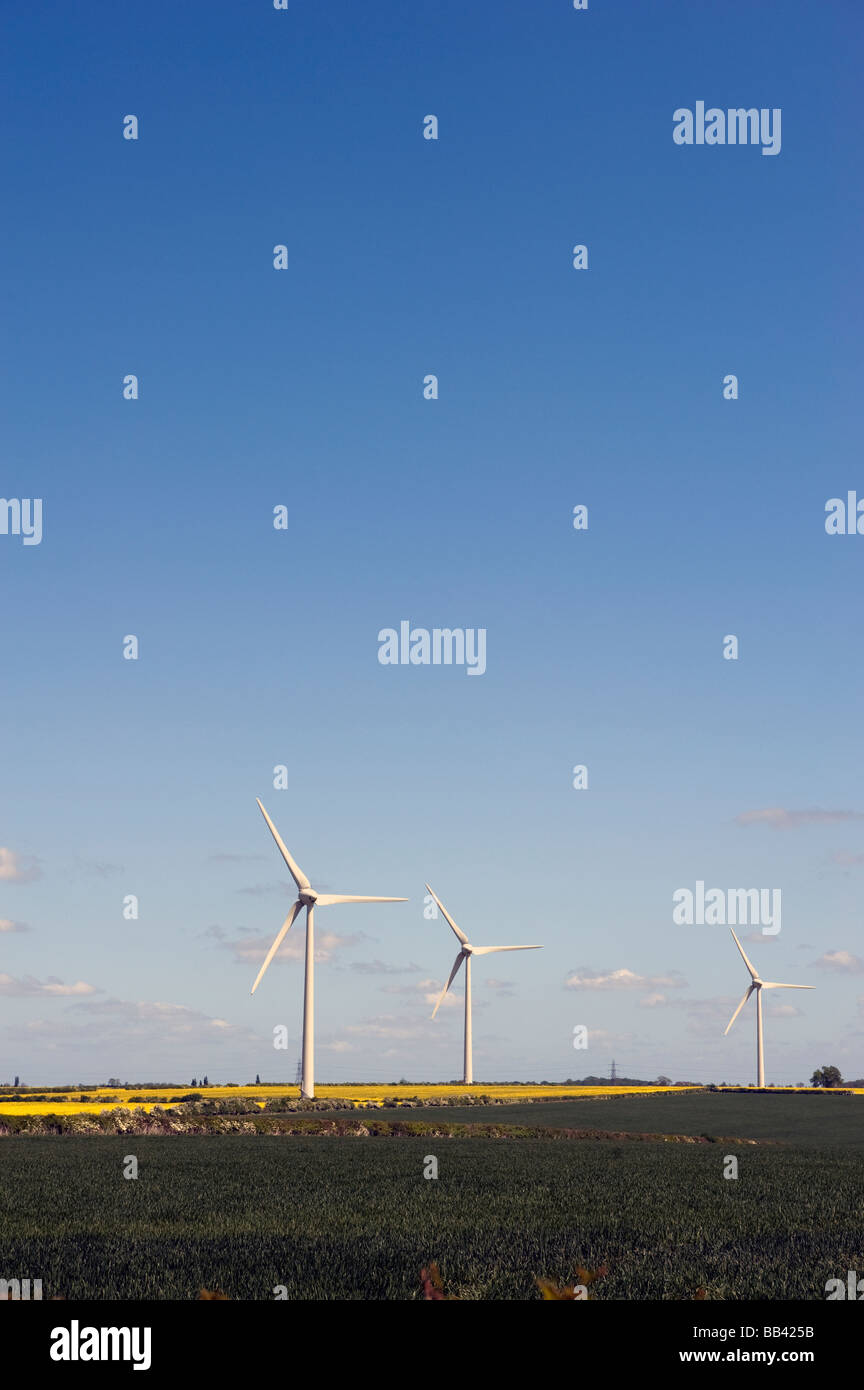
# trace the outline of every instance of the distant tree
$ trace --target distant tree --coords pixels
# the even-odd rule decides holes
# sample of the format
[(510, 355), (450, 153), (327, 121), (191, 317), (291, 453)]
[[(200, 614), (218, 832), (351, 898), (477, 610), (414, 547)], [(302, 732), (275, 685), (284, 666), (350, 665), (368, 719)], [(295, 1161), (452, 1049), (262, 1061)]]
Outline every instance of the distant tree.
[(256, 1077), (255, 1082), (256, 1086), (261, 1084), (260, 1078), (260, 1074), (256, 1073)]
[(811, 1086), (828, 1088), (841, 1086), (843, 1083), (840, 1071), (836, 1066), (825, 1066), (816, 1070), (811, 1077)]
[(108, 1079), (107, 1086), (110, 1088), (121, 1088), (121, 1080), (115, 1077), (113, 1077)]
[(192, 1078), (192, 1080), (190, 1084), (194, 1087), (198, 1085), (196, 1078)]
[(671, 1079), (667, 1076), (663, 1075), (659, 1075), (656, 1080), (655, 1085), (664, 1086), (668, 1086), (672, 1084)]
[(205, 1075), (202, 1080), (201, 1085), (205, 1087), (209, 1085), (208, 1077)]
[(19, 1077), (16, 1075), (14, 1079), (14, 1087), (17, 1088), (19, 1087)]

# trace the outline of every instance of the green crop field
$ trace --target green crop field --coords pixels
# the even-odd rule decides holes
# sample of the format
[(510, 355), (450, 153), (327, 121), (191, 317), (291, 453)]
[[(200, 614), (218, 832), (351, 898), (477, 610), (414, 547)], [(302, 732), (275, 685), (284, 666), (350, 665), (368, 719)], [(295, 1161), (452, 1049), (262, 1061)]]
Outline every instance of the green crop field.
[[(743, 1137), (787, 1141), (805, 1145), (833, 1145), (864, 1147), (864, 1095), (801, 1094), (714, 1093), (673, 1092), (638, 1096), (602, 1097), (483, 1108), (450, 1106), (445, 1111), (448, 1121), (474, 1123), (485, 1120), (517, 1125), (600, 1129), (618, 1131)], [(369, 1114), (380, 1119), (389, 1115), (428, 1121), (442, 1116), (440, 1111), (420, 1108), (409, 1110), (391, 1111), (373, 1110)], [(360, 1108), (353, 1113), (357, 1119), (368, 1112)]]
[[(418, 1296), (420, 1266), (437, 1260), (447, 1292), (465, 1299), (536, 1299), (535, 1274), (572, 1285), (579, 1266), (609, 1268), (595, 1289), (598, 1299), (689, 1299), (702, 1287), (710, 1299), (823, 1300), (826, 1280), (864, 1269), (864, 1169), (857, 1098), (662, 1097), (584, 1102), (466, 1112), (468, 1119), (656, 1132), (729, 1134), (787, 1141), (752, 1145), (619, 1140), (290, 1137), (231, 1135), (21, 1137), (0, 1140), (0, 1278), (42, 1278), (44, 1297), (189, 1299), (217, 1286), (233, 1299), (273, 1299), (276, 1286), (284, 1286), (289, 1299), (404, 1299)], [(723, 1179), (725, 1154), (739, 1158), (738, 1180)], [(138, 1179), (122, 1177), (127, 1154), (138, 1157)], [(424, 1159), (436, 1155), (440, 1176), (424, 1180)], [(416, 1110), (417, 1118), (445, 1118)]]

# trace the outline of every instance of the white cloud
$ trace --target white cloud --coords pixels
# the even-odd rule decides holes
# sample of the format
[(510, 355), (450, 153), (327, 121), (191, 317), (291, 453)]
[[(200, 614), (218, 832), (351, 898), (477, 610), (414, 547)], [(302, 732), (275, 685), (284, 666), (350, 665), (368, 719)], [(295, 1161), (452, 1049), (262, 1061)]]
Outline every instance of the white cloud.
[(443, 1046), (452, 1050), (452, 1037), (427, 1015), (419, 1018), (406, 1015), (378, 1015), (344, 1027), (343, 1031), (353, 1037), (381, 1040), (396, 1040), (421, 1042), (426, 1050)]
[(411, 963), (405, 966), (395, 965), (376, 959), (372, 961), (362, 961), (352, 962), (349, 968), (354, 972), (369, 975), (388, 975), (414, 973), (420, 973), (424, 967)]
[(0, 974), (0, 995), (7, 997), (58, 996), (77, 996), (94, 994), (98, 992), (95, 987), (82, 981), (67, 985), (55, 977), (49, 977), (46, 981), (42, 982), (32, 977), (15, 978), (7, 974)]
[(36, 857), (22, 857), (15, 851), (7, 847), (0, 847), (0, 881), (23, 883), (35, 880), (42, 876)]
[[(406, 996), (420, 999), (431, 1008), (436, 1004), (446, 981), (428, 977), (418, 981), (403, 985), (386, 985), (380, 987), (380, 992), (391, 995)], [(451, 1009), (455, 1007), (462, 1008), (464, 1001), (464, 993), (458, 986), (458, 977), (441, 1002), (440, 1011)], [(485, 1007), (478, 1001), (474, 1007), (479, 1008)]]
[(103, 1079), (111, 1073), (136, 1082), (163, 1080), (179, 1085), (182, 1077), (208, 1072), (212, 1081), (219, 1062), (226, 1068), (246, 1067), (251, 1078), (257, 1070), (263, 1071), (262, 1058), (271, 1053), (272, 1038), (180, 1004), (163, 1001), (129, 1001), (111, 997), (70, 1003), (60, 1016), (34, 1019), (22, 1025), (10, 1025), (2, 1030), (5, 1037), (19, 1045), (23, 1034), (27, 1037), (28, 1070), (34, 1071), (49, 1058), (52, 1069), (61, 1063), (68, 1082), (69, 1058), (73, 1058), (77, 1080)]
[(626, 968), (604, 972), (596, 972), (580, 967), (565, 981), (565, 988), (575, 990), (608, 990), (681, 988), (686, 986), (686, 980), (675, 970), (664, 976), (649, 977), (640, 975)]
[[(207, 932), (220, 941), (220, 945), (233, 952), (235, 962), (244, 965), (259, 964), (263, 961), (279, 928), (275, 926), (272, 935), (264, 936), (248, 935), (229, 940), (222, 940), (215, 930), (211, 929)], [(367, 940), (364, 934), (344, 935), (318, 931), (315, 936), (315, 962), (328, 962), (342, 950), (351, 948)], [(281, 960), (302, 960), (305, 954), (305, 928), (301, 925), (299, 930), (294, 930), (299, 924), (295, 921), (276, 954), (274, 962)]]
[(811, 962), (810, 968), (829, 970), (839, 973), (852, 974), (859, 974), (864, 972), (864, 961), (847, 950), (836, 950), (825, 953), (815, 961)]

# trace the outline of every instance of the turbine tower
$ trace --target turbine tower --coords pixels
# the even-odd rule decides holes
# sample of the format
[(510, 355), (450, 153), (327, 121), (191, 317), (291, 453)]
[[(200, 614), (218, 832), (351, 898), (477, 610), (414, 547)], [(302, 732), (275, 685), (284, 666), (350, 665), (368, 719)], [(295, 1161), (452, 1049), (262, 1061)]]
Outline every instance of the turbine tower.
[(751, 983), (730, 1021), (724, 1034), (726, 1036), (752, 993), (756, 993), (757, 1073), (758, 1087), (763, 1088), (765, 1084), (763, 1040), (762, 990), (780, 988), (811, 989), (815, 987), (792, 984), (763, 981), (745, 953), (734, 931), (730, 928), (731, 933), (751, 977)]
[(253, 994), (291, 926), (304, 906), (306, 910), (305, 971), (301, 1095), (308, 1100), (314, 1098), (314, 923), (313, 912), (315, 907), (344, 903), (388, 902), (408, 901), (404, 898), (325, 894), (316, 892), (305, 875), (293, 859), (260, 800), (256, 798), (257, 803), (298, 889), (298, 897), (270, 948), (252, 987)]
[(459, 941), (461, 947), (447, 982), (435, 1006), (432, 1017), (434, 1019), (440, 1006), (463, 962), (465, 967), (464, 1064), (463, 1084), (472, 1084), (473, 1078), (472, 1020), (471, 989), (471, 959), (473, 955), (484, 955), (498, 952), (531, 949), (542, 949), (540, 945), (530, 945), (479, 947), (473, 946), (467, 937), (456, 924), (430, 886), (426, 883), (426, 887)]

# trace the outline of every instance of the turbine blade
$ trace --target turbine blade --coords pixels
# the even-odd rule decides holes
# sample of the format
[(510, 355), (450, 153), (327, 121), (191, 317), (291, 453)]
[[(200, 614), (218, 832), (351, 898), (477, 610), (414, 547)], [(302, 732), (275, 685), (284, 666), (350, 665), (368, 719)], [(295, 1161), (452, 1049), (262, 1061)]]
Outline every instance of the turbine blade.
[(731, 934), (753, 980), (758, 979), (758, 973), (749, 960), (742, 947), (733, 929), (730, 927)]
[(448, 980), (435, 1006), (435, 1008), (431, 1017), (434, 1019), (442, 1002), (450, 987), (465, 957), (465, 952), (461, 950), (457, 957)]
[(329, 894), (319, 894), (316, 899), (315, 906), (331, 905), (341, 903), (395, 902), (408, 900), (407, 898), (391, 897), (378, 897)]
[(460, 942), (464, 945), (468, 944), (468, 938), (456, 924), (428, 883), (425, 886), (431, 895)]
[(767, 989), (778, 988), (811, 989), (816, 988), (813, 986), (805, 986), (797, 984), (790, 984), (778, 982), (763, 982), (762, 987)]
[(283, 924), (272, 945), (260, 969), (252, 988), (251, 993), (253, 994), (287, 933), (302, 907), (302, 903), (298, 900), (293, 905), (291, 911)]
[(723, 1035), (727, 1035), (750, 996), (756, 988), (755, 984), (751, 984), (738, 1006)]
[(543, 949), (542, 945), (515, 945), (511, 946), (479, 947), (472, 947), (472, 954), (477, 955), (483, 955), (497, 952), (533, 949)]
[(260, 800), (256, 798), (257, 803), (269, 827), (274, 839), (299, 890), (308, 889), (311, 885), (308, 879), (293, 859)]

